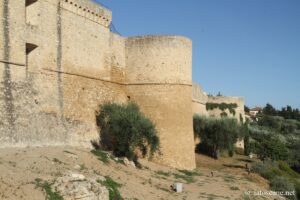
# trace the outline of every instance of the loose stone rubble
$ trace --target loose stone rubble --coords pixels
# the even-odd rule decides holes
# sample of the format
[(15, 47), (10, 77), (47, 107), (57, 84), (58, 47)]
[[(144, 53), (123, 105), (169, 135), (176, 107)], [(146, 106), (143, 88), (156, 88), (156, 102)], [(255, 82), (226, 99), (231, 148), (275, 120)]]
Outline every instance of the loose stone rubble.
[(90, 178), (80, 174), (70, 172), (70, 173), (56, 179), (56, 180), (52, 187), (57, 192), (62, 196), (63, 196), (64, 200), (72, 200), (76, 199), (87, 200), (109, 200), (109, 193), (106, 187), (102, 186), (98, 181), (104, 181), (105, 179), (104, 177), (97, 175), (92, 175), (95, 177)]

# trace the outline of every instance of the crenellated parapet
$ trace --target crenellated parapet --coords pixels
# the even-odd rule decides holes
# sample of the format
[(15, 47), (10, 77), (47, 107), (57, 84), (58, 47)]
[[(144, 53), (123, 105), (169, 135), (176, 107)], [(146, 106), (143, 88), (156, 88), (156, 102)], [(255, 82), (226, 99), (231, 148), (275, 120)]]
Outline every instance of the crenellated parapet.
[(77, 14), (80, 16), (84, 17), (94, 22), (102, 25), (106, 27), (109, 27), (111, 23), (112, 19), (112, 12), (108, 9), (98, 4), (94, 3), (90, 1), (82, 0), (61, 0), (61, 7), (67, 10)]

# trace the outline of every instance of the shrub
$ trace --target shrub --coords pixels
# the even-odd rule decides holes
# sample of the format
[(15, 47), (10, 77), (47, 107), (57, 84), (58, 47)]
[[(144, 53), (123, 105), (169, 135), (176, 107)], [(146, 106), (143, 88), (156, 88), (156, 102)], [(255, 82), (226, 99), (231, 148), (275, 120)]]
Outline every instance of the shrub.
[(109, 164), (109, 157), (108, 153), (104, 152), (99, 149), (95, 150), (90, 151), (99, 158), (98, 159), (102, 161), (102, 162), (107, 164), (108, 162)]
[(42, 180), (38, 178), (36, 179), (35, 180), (35, 184), (36, 188), (40, 188), (45, 191), (46, 195), (46, 199), (49, 200), (63, 200), (63, 197), (58, 193), (52, 190), (51, 185), (51, 184), (46, 181), (42, 181)]
[[(287, 178), (283, 177), (276, 176), (270, 183), (270, 186), (273, 191), (282, 192), (290, 192), (295, 191), (295, 189), (294, 184), (290, 182)], [(296, 196), (288, 196), (287, 194), (286, 198), (291, 199), (296, 199)]]
[(259, 162), (255, 163), (252, 167), (253, 172), (255, 172), (259, 174), (263, 177), (269, 180), (272, 180), (274, 177), (279, 176), (285, 176), (285, 172), (280, 170), (278, 167), (278, 163), (274, 161), (268, 160), (263, 161), (265, 162)]
[(273, 163), (269, 163), (257, 162), (259, 163), (255, 163), (252, 167), (253, 172), (254, 172), (261, 175), (263, 177), (269, 180), (271, 180), (275, 176), (271, 170), (272, 167), (273, 169)]
[(97, 180), (97, 182), (101, 183), (103, 185), (108, 189), (109, 193), (109, 200), (123, 200), (123, 199), (120, 193), (118, 187), (119, 189), (122, 185), (116, 182), (108, 176), (106, 176), (104, 181)]
[(290, 152), (290, 160), (289, 158), (288, 162), (292, 169), (298, 172), (299, 174), (300, 172), (300, 150), (299, 152), (300, 146), (300, 140), (291, 140), (289, 143), (288, 148), (289, 146)]
[(297, 199), (300, 199), (300, 180), (293, 180), (294, 186), (296, 191)]
[(258, 122), (258, 123), (260, 126), (264, 126), (278, 130), (282, 129), (281, 128), (281, 122), (283, 119), (283, 118), (267, 115), (261, 115), (261, 117), (259, 117)]
[(231, 157), (233, 157), (234, 153), (233, 147), (228, 150), (228, 155)]
[(299, 122), (295, 120), (287, 119), (289, 120), (286, 120), (282, 123), (281, 128), (281, 132), (284, 134), (290, 134), (295, 133), (298, 128), (299, 130), (298, 125), (299, 127)]
[(223, 111), (220, 115), (222, 117), (227, 117), (229, 115), (227, 113)]
[(154, 152), (158, 150), (159, 146), (159, 139), (157, 135), (156, 129), (153, 123), (141, 113), (138, 107), (135, 103), (130, 103), (125, 105), (121, 105), (113, 103), (106, 103), (100, 106), (100, 110), (96, 117), (97, 123), (100, 129), (100, 146), (102, 149), (112, 151), (115, 156), (126, 157), (131, 160), (137, 161), (138, 156), (136, 150), (140, 150), (143, 156), (149, 155), (152, 156)]
[[(284, 161), (274, 161), (266, 160), (265, 162), (261, 162), (255, 163), (252, 167), (253, 172), (260, 174), (263, 177), (269, 180), (270, 182), (271, 189), (275, 191), (282, 191), (279, 186), (282, 188), (286, 187), (286, 185), (291, 186), (291, 185), (295, 188), (290, 188), (290, 190), (282, 190), (285, 191), (291, 191), (295, 190), (296, 192), (297, 197), (299, 200), (300, 194), (300, 185), (299, 174), (298, 174), (290, 168), (289, 167)], [(288, 182), (287, 185), (283, 183)], [(285, 186), (281, 186), (282, 183)], [(279, 181), (282, 179), (284, 181)], [(287, 198), (289, 197), (288, 195)]]
[(289, 152), (284, 143), (280, 140), (278, 136), (274, 135), (261, 135), (260, 141), (256, 141), (251, 143), (251, 151), (252, 151), (257, 154), (258, 158), (262, 160), (269, 158), (273, 160), (287, 160), (289, 156)]
[(278, 168), (283, 171), (287, 174), (292, 177), (300, 178), (300, 175), (292, 169), (290, 167), (286, 162), (282, 161), (278, 161)]
[(251, 152), (250, 147), (250, 139), (249, 134), (248, 134), (244, 136), (244, 154), (248, 156), (249, 156)]
[(230, 113), (234, 115), (234, 117), (236, 113), (235, 109), (239, 106), (235, 103), (228, 103), (230, 104), (224, 103), (206, 103), (206, 110), (221, 109), (219, 110), (225, 111), (225, 109), (228, 109)]

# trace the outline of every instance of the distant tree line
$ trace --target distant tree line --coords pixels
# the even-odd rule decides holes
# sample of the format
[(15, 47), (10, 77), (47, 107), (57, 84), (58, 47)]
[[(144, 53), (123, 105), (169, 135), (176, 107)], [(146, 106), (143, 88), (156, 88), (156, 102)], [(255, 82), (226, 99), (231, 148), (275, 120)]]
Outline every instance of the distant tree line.
[(266, 115), (276, 116), (280, 116), (286, 119), (294, 119), (300, 121), (300, 113), (298, 108), (295, 109), (288, 105), (280, 110), (275, 109), (271, 104), (267, 103), (265, 107), (263, 109), (262, 113)]

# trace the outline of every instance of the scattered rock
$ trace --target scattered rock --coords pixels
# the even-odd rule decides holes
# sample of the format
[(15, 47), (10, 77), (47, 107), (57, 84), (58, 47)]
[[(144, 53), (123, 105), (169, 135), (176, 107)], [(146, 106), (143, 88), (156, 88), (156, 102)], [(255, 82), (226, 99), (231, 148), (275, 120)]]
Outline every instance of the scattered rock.
[(79, 170), (81, 169), (81, 166), (80, 165), (76, 165), (75, 164), (74, 169)]
[(129, 162), (128, 158), (125, 157), (122, 159), (125, 165), (128, 166), (130, 165), (130, 160)]
[(120, 161), (121, 159), (126, 166), (130, 166), (134, 168), (136, 168), (136, 166), (134, 162), (133, 161), (129, 161), (128, 158), (124, 157), (125, 158), (120, 158)]
[(98, 184), (97, 180), (105, 180), (105, 178), (101, 176), (96, 175), (95, 174), (93, 178), (88, 178), (81, 174), (70, 173), (62, 177), (58, 177), (53, 186), (55, 190), (56, 191), (60, 193), (60, 195), (62, 195), (65, 200), (72, 200), (76, 199), (87, 200), (109, 200), (109, 193), (107, 189), (99, 183)]
[(85, 176), (81, 174), (71, 174), (71, 177), (73, 181), (81, 181), (85, 180)]
[(116, 161), (119, 161), (119, 158), (117, 157), (112, 158)]
[(78, 156), (75, 154), (71, 152), (65, 151), (64, 152), (64, 153), (66, 156), (76, 160), (78, 159)]
[(129, 162), (132, 167), (135, 168), (136, 168), (136, 166), (134, 162), (132, 161)]

